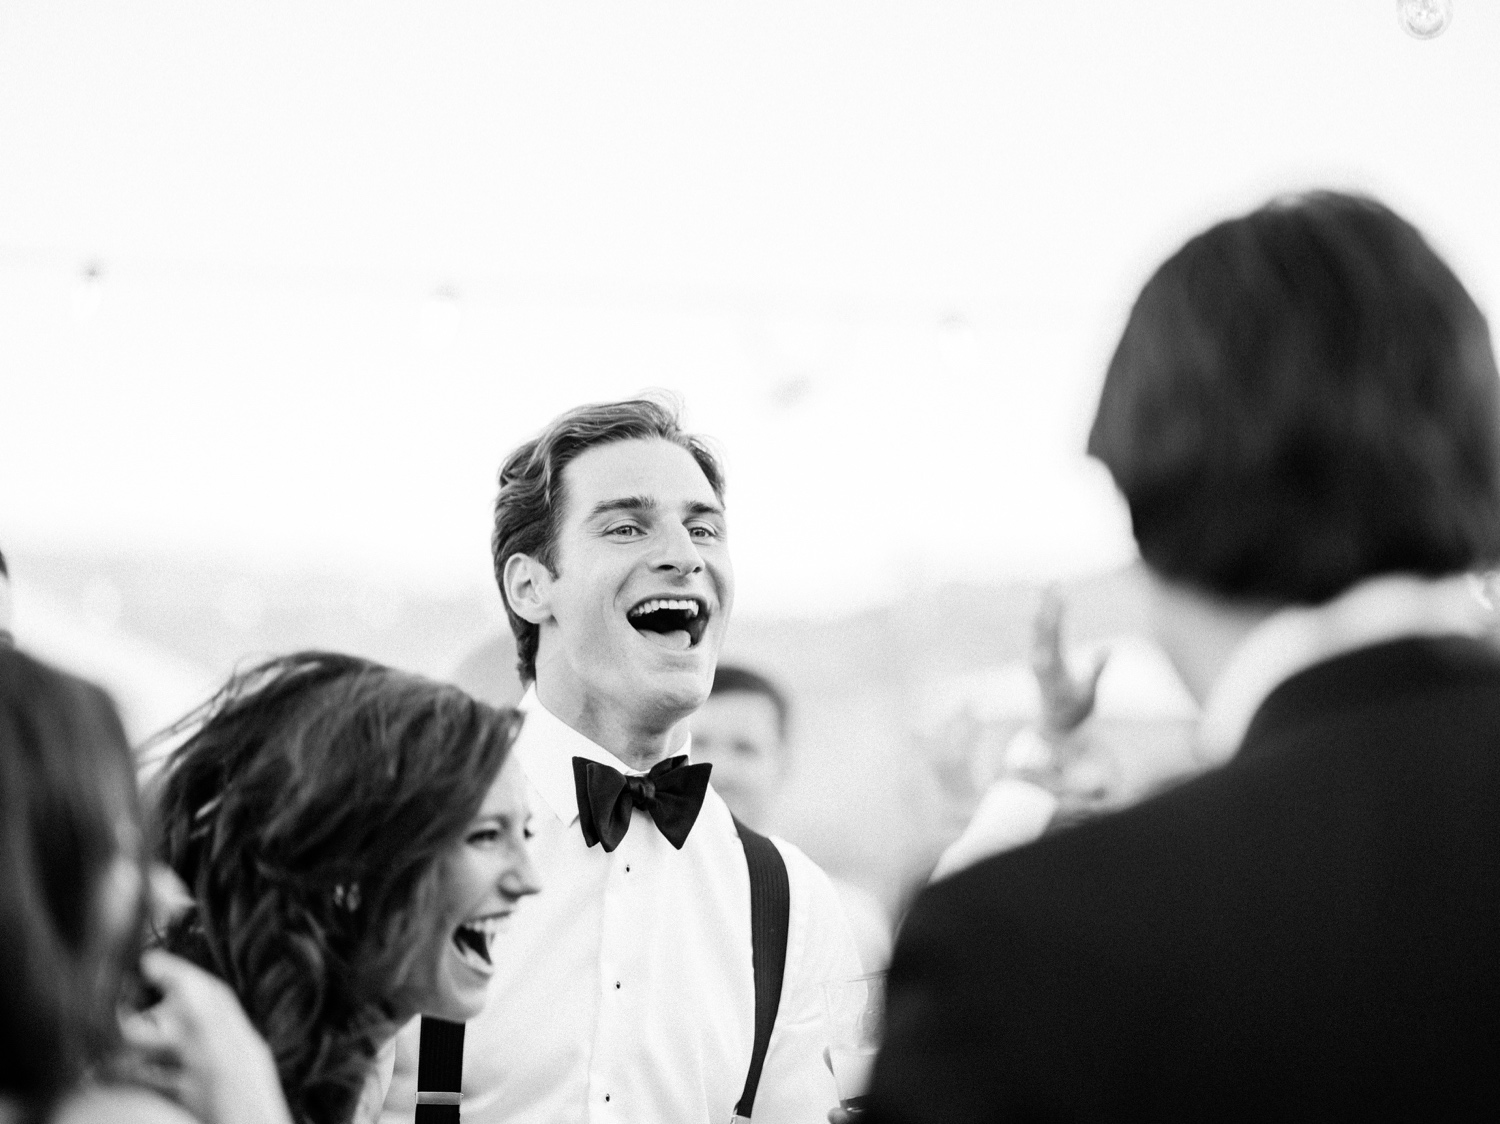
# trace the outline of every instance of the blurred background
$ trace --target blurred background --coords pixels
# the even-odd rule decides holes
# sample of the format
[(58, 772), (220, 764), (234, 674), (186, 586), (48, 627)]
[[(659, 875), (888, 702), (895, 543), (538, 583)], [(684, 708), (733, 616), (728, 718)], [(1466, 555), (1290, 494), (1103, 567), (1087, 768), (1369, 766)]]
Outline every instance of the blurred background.
[(1207, 222), (1286, 191), (1325, 186), (1374, 192), (1419, 224), (1489, 310), (1500, 288), (1500, 5), (1456, 0), (1449, 30), (1426, 42), (1402, 32), (1395, 0), (853, 2), (766, 0), (754, 5), (386, 2), (6, 2), (0, 6), (0, 545), (10, 562), (18, 643), (109, 684), (138, 739), (179, 715), (246, 657), (308, 645), (344, 649), (504, 694), (509, 662), (488, 553), (489, 507), (501, 456), (565, 407), (661, 386), (682, 398), (688, 425), (714, 437), (725, 458), (739, 601), (726, 655), (776, 677), (792, 694), (794, 765), (774, 826), (893, 910), (957, 832), (993, 767), (994, 743), (1036, 706), (1020, 664), (1041, 583), (1063, 581), (1075, 642), (1126, 651), (1105, 679), (1115, 715), (1135, 728), (1146, 777), (1153, 730), (1191, 716), (1143, 634), (1142, 585), (1119, 500), (1081, 450), (1103, 369), (1132, 297), (1158, 261)]

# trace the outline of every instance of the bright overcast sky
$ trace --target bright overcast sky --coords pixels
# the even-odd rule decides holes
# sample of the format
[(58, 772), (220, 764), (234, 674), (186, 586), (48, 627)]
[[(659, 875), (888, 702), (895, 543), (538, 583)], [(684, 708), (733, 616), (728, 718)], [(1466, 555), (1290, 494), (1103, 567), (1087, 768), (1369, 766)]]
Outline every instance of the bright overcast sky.
[(1394, 0), (1052, 0), (1048, 4), (767, 0), (741, 5), (672, 3), (92, 2), (0, 3), (0, 539), (5, 546), (229, 554), (278, 570), (311, 566), (439, 585), (484, 580), (493, 474), (504, 452), (565, 406), (658, 385), (681, 392), (691, 425), (718, 437), (729, 461), (731, 526), (743, 609), (804, 611), (855, 606), (912, 580), (1080, 573), (1129, 556), (1120, 510), (1080, 451), (1103, 366), (1130, 300), (1152, 266), (1202, 224), (1286, 190), (1325, 185), (1374, 191), (1422, 225), (1493, 314), (1500, 278), (1500, 3), (1460, 0), (1449, 32), (1423, 43), (1398, 29)]

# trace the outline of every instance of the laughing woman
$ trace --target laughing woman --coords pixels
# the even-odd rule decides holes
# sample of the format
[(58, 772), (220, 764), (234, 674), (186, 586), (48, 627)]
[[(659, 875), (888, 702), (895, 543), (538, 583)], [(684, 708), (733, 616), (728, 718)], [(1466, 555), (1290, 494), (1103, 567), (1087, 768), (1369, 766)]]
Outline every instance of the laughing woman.
[(516, 767), (507, 760), (520, 717), (479, 703), (459, 690), (349, 656), (313, 652), (278, 658), (235, 678), (183, 726), (189, 733), (154, 786), (161, 855), (191, 891), (194, 904), (168, 931), (165, 946), (226, 980), (271, 1049), (288, 1103), (299, 1124), (344, 1124), (378, 1106), (389, 1072), (384, 1047), (403, 1024), (419, 1013), (461, 1022), (480, 1011), (491, 970), (489, 941), (520, 898), (538, 889), (523, 838), (527, 814)]

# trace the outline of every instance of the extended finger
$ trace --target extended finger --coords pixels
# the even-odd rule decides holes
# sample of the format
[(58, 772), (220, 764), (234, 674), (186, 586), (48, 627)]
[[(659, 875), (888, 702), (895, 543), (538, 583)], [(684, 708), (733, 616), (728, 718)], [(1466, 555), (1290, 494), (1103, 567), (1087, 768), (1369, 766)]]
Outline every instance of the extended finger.
[(147, 869), (147, 900), (153, 928), (159, 932), (165, 931), (169, 924), (192, 906), (194, 901), (186, 886), (171, 868), (160, 862), (154, 862)]
[(212, 1012), (232, 1002), (237, 1006), (237, 1001), (228, 985), (218, 977), (187, 960), (159, 949), (152, 949), (143, 954), (141, 962), (142, 976), (162, 990), (165, 1002), (189, 1022), (205, 1012)]
[(137, 1056), (158, 1064), (178, 1067), (182, 1062), (183, 1038), (179, 1030), (155, 1020), (136, 1015), (121, 1019), (120, 1024), (121, 1037), (126, 1046)]
[(1040, 677), (1066, 677), (1067, 671), (1061, 648), (1062, 643), (1061, 636), (1064, 605), (1060, 589), (1055, 583), (1043, 589), (1038, 607), (1032, 621), (1031, 663), (1034, 672)]
[(161, 949), (149, 949), (141, 954), (139, 965), (142, 977), (149, 983), (153, 984), (165, 994), (170, 994), (180, 991), (188, 963), (180, 958)]
[(147, 1087), (172, 1100), (181, 1102), (187, 1082), (185, 1073), (180, 1065), (169, 1063), (164, 1064), (143, 1056), (127, 1052), (118, 1059), (113, 1067), (121, 1078), (131, 1083)]

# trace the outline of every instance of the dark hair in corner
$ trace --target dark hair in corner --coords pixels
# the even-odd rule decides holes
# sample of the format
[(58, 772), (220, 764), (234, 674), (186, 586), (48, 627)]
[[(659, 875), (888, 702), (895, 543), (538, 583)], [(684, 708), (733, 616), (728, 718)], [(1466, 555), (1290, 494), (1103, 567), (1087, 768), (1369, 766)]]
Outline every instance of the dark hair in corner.
[(53, 1105), (111, 1057), (118, 1042), (115, 1006), (140, 947), (138, 930), (116, 941), (100, 931), (98, 907), (104, 880), (121, 853), (122, 829), (138, 830), (139, 818), (132, 759), (115, 707), (101, 689), (52, 669), (18, 651), (0, 647), (0, 981), (0, 1096), (14, 1098), (33, 1119), (45, 1119)]
[(290, 1108), (302, 1124), (345, 1124), (356, 1106), (376, 1045), (373, 1034), (393, 1017), (389, 997), (407, 975), (437, 912), (438, 859), (461, 839), (506, 757), (520, 722), (515, 712), (494, 709), (453, 688), (344, 654), (305, 652), (277, 658), (236, 676), (202, 709), (178, 725), (192, 733), (170, 758), (154, 789), (162, 856), (191, 889), (196, 906), (167, 933), (166, 945), (226, 980), (271, 1048)]
[(0, 551), (0, 577), (8, 577), (8, 568), (3, 551)]
[(790, 704), (784, 692), (772, 681), (764, 675), (745, 667), (729, 664), (719, 664), (716, 669), (709, 696), (733, 693), (745, 693), (761, 695), (772, 703), (777, 717), (778, 732), (782, 739), (786, 738), (790, 721)]
[(1434, 576), (1485, 566), (1500, 556), (1500, 415), (1497, 411), (1497, 372), (1485, 319), (1454, 274), (1411, 225), (1373, 199), (1318, 192), (1270, 204), (1197, 235), (1161, 266), (1140, 294), (1109, 367), (1087, 449), (1108, 467), (1129, 505), (1136, 539), (1145, 562), (1163, 576), (1223, 597), (1279, 603), (1321, 603), (1364, 578), (1399, 571)]
[(564, 469), (576, 456), (593, 447), (628, 440), (665, 440), (686, 450), (701, 468), (716, 496), (723, 501), (724, 473), (716, 457), (702, 439), (681, 430), (677, 407), (669, 400), (640, 398), (581, 406), (556, 417), (539, 435), (512, 451), (499, 470), (499, 491), (495, 501), (492, 546), (494, 571), (517, 644), (518, 670), (523, 684), (535, 680), (539, 628), (514, 613), (504, 591), (504, 566), (511, 556), (520, 552), (538, 560), (552, 573), (557, 573), (557, 535), (565, 502)]

